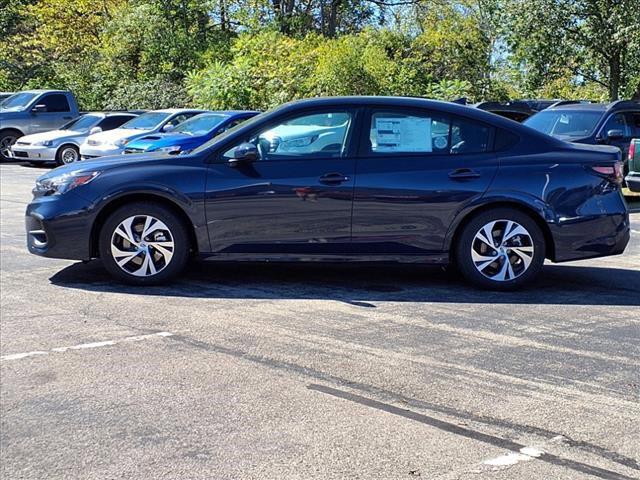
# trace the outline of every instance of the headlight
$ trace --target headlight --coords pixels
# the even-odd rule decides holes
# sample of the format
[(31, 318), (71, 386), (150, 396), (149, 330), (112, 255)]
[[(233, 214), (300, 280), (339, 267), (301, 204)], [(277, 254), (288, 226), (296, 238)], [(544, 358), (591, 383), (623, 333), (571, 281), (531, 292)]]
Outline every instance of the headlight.
[(312, 136), (299, 137), (294, 139), (286, 140), (282, 142), (282, 146), (286, 148), (298, 148), (305, 147), (310, 145), (318, 139), (318, 135), (310, 135)]
[(126, 138), (124, 139), (116, 140), (115, 145), (119, 147), (123, 147), (127, 145), (131, 140)]
[(79, 186), (87, 184), (97, 177), (101, 173), (98, 171), (92, 172), (75, 172), (67, 173), (43, 179), (38, 179), (36, 182), (36, 186), (33, 191), (33, 195), (40, 196), (57, 195), (65, 193)]
[(175, 145), (177, 146), (171, 146), (159, 148), (154, 151), (158, 152), (162, 152), (172, 154), (176, 154), (180, 152), (181, 148), (182, 147)]
[(53, 141), (51, 140), (43, 140), (45, 141), (36, 142), (32, 145), (41, 146), (49, 147), (53, 146)]

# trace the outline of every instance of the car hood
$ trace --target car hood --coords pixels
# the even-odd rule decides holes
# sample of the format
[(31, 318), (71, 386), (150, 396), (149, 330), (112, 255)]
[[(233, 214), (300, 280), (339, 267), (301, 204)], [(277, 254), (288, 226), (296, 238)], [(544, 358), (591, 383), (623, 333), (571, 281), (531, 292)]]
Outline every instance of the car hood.
[(127, 148), (134, 148), (144, 150), (153, 150), (164, 147), (180, 145), (191, 144), (195, 141), (199, 144), (203, 142), (203, 137), (190, 135), (181, 133), (154, 133), (154, 134), (143, 136), (127, 144)]
[(88, 139), (99, 142), (102, 144), (114, 144), (116, 141), (128, 138), (130, 139), (148, 135), (152, 132), (148, 130), (118, 128), (111, 130), (94, 134), (88, 137)]
[(54, 130), (41, 133), (28, 135), (21, 137), (20, 140), (21, 141), (27, 142), (32, 144), (38, 142), (50, 140), (58, 140), (67, 138), (76, 137), (81, 135), (86, 134), (86, 132), (67, 130)]
[(100, 157), (93, 159), (84, 160), (81, 162), (77, 162), (55, 168), (44, 174), (38, 179), (45, 179), (69, 173), (87, 173), (97, 171), (104, 171), (124, 166), (145, 164), (154, 162), (165, 157), (169, 157), (169, 154), (161, 153), (148, 153), (136, 155), (134, 154), (124, 155), (116, 155)]

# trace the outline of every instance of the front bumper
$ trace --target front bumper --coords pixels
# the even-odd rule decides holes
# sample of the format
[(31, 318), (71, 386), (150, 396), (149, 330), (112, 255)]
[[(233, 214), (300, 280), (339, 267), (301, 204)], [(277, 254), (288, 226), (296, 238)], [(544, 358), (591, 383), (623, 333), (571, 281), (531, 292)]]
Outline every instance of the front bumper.
[(68, 192), (62, 195), (48, 196), (35, 198), (27, 207), (25, 218), (28, 251), (34, 254), (47, 257), (80, 260), (88, 260), (92, 257), (91, 252), (91, 234), (94, 217), (92, 213), (86, 210), (88, 202), (73, 192)]
[(640, 172), (637, 172), (633, 171), (628, 174), (625, 178), (625, 182), (626, 182), (628, 188), (633, 192), (640, 192)]
[(57, 147), (49, 147), (29, 145), (21, 145), (17, 143), (12, 146), (10, 150), (10, 155), (12, 159), (33, 162), (54, 162), (56, 159)]
[(94, 146), (90, 145), (86, 144), (81, 145), (80, 150), (81, 159), (83, 160), (105, 156), (116, 155), (120, 155), (123, 151), (125, 149), (114, 145), (102, 145)]

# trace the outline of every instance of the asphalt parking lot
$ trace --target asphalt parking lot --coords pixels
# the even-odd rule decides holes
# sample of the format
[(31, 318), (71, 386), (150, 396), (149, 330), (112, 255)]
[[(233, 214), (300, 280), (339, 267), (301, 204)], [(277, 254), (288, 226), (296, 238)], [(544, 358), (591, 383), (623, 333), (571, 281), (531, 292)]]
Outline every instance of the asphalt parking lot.
[(136, 288), (114, 284), (97, 262), (83, 263), (40, 258), (26, 253), (22, 218), (35, 179), (44, 170), (7, 164), (0, 165), (1, 369), (0, 477), (4, 479), (80, 478), (85, 479), (349, 479), (639, 479), (640, 469), (640, 213), (632, 214), (632, 242), (623, 256), (545, 267), (536, 286), (520, 292), (503, 294), (473, 290), (452, 272), (418, 267), (285, 265), (234, 265), (195, 263), (180, 282), (168, 287)]

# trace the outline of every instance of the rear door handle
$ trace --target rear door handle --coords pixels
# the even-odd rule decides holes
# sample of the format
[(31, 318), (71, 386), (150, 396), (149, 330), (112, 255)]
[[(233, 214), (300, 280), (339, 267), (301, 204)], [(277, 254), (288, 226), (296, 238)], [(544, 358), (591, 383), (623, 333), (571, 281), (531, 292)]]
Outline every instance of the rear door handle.
[(319, 178), (319, 182), (323, 184), (330, 185), (336, 185), (350, 180), (350, 178), (340, 173), (328, 173), (323, 175)]
[(70, 116), (64, 116), (63, 119), (67, 120), (71, 120), (73, 118)]
[(454, 170), (449, 173), (449, 178), (454, 179), (469, 179), (476, 178), (480, 177), (480, 173), (474, 170), (467, 168), (460, 168), (455, 170)]

